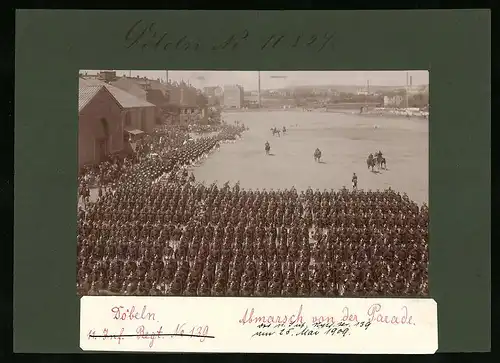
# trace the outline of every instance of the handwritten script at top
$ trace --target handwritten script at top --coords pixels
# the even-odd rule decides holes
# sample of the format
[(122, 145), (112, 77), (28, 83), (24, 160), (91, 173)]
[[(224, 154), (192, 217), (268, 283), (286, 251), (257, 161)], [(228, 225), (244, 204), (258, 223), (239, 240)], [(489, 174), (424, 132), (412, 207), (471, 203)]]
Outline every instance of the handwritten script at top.
[(189, 37), (186, 35), (175, 34), (161, 29), (155, 22), (147, 22), (143, 20), (138, 20), (125, 30), (124, 42), (127, 49), (140, 49), (144, 51), (196, 51), (200, 50), (221, 51), (235, 51), (251, 44), (256, 45), (256, 50), (267, 51), (273, 50), (296, 49), (296, 50), (307, 49), (314, 52), (331, 51), (334, 49), (333, 35), (331, 32), (317, 33), (306, 33), (298, 32), (269, 34), (265, 36), (261, 36), (253, 35), (246, 29), (229, 34), (212, 42), (204, 42), (197, 37)]

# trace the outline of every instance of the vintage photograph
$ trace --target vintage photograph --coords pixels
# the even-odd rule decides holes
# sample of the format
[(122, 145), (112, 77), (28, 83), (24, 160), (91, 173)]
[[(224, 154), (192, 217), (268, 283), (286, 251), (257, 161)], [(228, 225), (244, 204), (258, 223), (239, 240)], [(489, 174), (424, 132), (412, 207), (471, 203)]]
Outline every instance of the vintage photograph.
[(274, 71), (80, 70), (78, 77), (78, 190), (77, 273), (76, 290), (78, 295), (321, 297), (428, 297), (428, 275), (429, 113), (429, 72), (424, 70), (392, 71)]

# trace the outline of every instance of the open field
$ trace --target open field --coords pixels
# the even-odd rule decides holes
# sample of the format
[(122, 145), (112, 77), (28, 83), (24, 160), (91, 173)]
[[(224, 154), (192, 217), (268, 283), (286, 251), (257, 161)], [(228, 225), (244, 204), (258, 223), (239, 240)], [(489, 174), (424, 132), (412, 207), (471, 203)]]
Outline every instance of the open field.
[[(221, 183), (226, 181), (235, 182), (240, 181), (241, 186), (247, 188), (289, 188), (293, 186), (299, 190), (309, 187), (323, 189), (350, 187), (353, 171), (358, 175), (358, 188), (367, 190), (385, 189), (389, 186), (398, 191), (407, 193), (409, 197), (419, 203), (428, 202), (428, 149), (428, 121), (423, 119), (412, 119), (389, 117), (367, 117), (337, 113), (302, 112), (298, 111), (278, 112), (246, 112), (224, 113), (223, 118), (229, 123), (239, 120), (251, 129), (243, 134), (243, 139), (231, 144), (223, 144), (219, 152), (214, 154), (200, 166), (192, 168), (196, 178), (210, 183), (216, 180)], [(387, 169), (375, 174), (367, 169), (366, 160), (368, 153), (381, 150), (387, 161)], [(281, 128), (285, 126), (288, 130), (287, 135), (280, 137), (273, 137), (269, 129), (274, 126)], [(323, 163), (314, 163), (313, 154), (316, 147), (321, 149)], [(272, 156), (266, 156), (264, 150), (266, 140), (270, 142)]]

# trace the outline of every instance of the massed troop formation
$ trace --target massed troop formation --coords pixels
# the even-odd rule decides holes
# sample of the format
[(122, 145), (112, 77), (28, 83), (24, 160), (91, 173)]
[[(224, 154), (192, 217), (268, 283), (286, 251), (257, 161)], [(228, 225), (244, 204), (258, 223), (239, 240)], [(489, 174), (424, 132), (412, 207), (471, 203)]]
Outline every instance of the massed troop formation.
[[(94, 203), (88, 202), (78, 212), (78, 258), (77, 287), (80, 295), (112, 294), (123, 295), (282, 296), (424, 296), (428, 294), (428, 209), (413, 202), (408, 197), (390, 189), (382, 191), (314, 190), (246, 190), (237, 185), (205, 185), (194, 180), (183, 167), (205, 156), (222, 141), (236, 138), (245, 128), (240, 126), (226, 126), (218, 135), (189, 141), (183, 140), (180, 147), (170, 149), (167, 145), (169, 138), (161, 134), (151, 137), (138, 160), (119, 166), (118, 180), (108, 180), (109, 190)], [(150, 157), (151, 153), (163, 156)]]

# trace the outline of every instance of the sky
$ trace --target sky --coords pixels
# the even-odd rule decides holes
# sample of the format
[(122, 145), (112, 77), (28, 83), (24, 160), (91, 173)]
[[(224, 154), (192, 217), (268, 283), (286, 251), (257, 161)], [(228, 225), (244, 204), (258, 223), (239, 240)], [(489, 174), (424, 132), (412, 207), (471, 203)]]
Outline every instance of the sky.
[[(372, 86), (406, 86), (406, 72), (412, 77), (412, 85), (429, 85), (429, 71), (261, 71), (261, 89), (272, 89), (299, 86), (341, 85), (346, 86), (366, 86), (368, 80)], [(197, 88), (213, 86), (222, 86), (228, 84), (239, 84), (246, 90), (258, 90), (258, 71), (169, 71), (168, 76), (171, 81), (179, 81), (183, 80), (190, 83)], [(154, 79), (159, 78), (165, 80), (167, 71), (116, 71), (118, 75), (127, 75), (131, 72), (132, 77), (138, 76)], [(82, 70), (90, 74), (99, 72), (90, 70)]]

